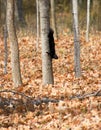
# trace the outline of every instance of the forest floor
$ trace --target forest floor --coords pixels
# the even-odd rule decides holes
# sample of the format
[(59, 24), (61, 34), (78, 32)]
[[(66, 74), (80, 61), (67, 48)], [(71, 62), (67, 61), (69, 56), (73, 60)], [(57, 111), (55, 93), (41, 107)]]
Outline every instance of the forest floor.
[[(41, 46), (39, 43), (39, 49), (36, 53), (35, 46), (36, 42), (36, 38), (32, 36), (19, 36), (18, 41), (19, 42), (21, 69), (23, 85), (18, 87), (19, 88), (14, 88), (12, 82), (11, 68), (10, 55), (10, 46), (8, 41), (8, 60), (7, 69), (8, 73), (5, 75), (3, 74), (4, 68), (4, 48), (3, 37), (0, 37), (0, 97), (0, 130), (60, 130), (101, 130), (101, 91), (99, 91), (101, 88), (101, 34), (97, 33), (98, 34), (90, 34), (89, 42), (87, 43), (85, 40), (85, 35), (86, 34), (82, 33), (80, 38), (81, 52), (81, 66), (82, 76), (79, 78), (75, 78), (74, 67), (74, 49), (73, 36), (68, 33), (64, 33), (64, 35), (60, 35), (58, 40), (56, 40), (56, 51), (59, 58), (58, 60), (53, 60), (54, 85), (48, 85), (44, 86), (42, 85), (41, 52)], [(45, 103), (41, 104), (40, 101), (41, 99), (46, 97), (50, 99), (59, 100), (59, 102), (54, 102)], [(30, 100), (38, 102), (40, 105), (36, 105), (30, 104)]]

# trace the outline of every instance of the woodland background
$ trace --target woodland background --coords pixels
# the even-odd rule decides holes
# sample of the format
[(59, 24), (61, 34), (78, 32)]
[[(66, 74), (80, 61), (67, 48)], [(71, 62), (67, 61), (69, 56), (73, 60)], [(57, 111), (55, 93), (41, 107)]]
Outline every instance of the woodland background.
[[(57, 29), (59, 33), (63, 33), (64, 29), (70, 28), (68, 29), (73, 30), (72, 27), (72, 4), (71, 0), (55, 0), (56, 16)], [(30, 2), (26, 0), (23, 0), (23, 8), (24, 16), (27, 26), (26, 32), (27, 31), (29, 31), (35, 34), (36, 32), (36, 0), (30, 0)], [(101, 1), (99, 0), (91, 0), (90, 15), (90, 29), (92, 30), (96, 30), (101, 31)], [(85, 29), (86, 27), (86, 16), (87, 4), (87, 0), (78, 0), (79, 16), (79, 28), (81, 29)], [(3, 24), (5, 19), (5, 4), (4, 0), (0, 0), (0, 26), (1, 28)]]

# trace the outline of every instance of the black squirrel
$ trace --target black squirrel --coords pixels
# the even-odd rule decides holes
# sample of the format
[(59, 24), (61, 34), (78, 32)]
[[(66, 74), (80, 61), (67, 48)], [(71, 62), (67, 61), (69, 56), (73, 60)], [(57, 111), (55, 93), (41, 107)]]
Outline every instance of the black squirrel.
[(50, 50), (49, 54), (53, 60), (54, 57), (54, 59), (58, 59), (58, 57), (56, 53), (55, 48), (54, 35), (53, 37), (54, 32), (52, 28), (51, 29), (50, 27), (48, 36), (49, 40), (49, 46)]

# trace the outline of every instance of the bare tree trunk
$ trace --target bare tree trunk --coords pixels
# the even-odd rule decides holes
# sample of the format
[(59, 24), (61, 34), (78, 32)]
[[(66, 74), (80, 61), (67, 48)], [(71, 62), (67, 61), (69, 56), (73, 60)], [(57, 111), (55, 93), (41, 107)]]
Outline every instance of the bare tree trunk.
[(5, 0), (1, 0), (0, 3), (0, 23), (1, 25), (4, 24), (5, 20), (5, 16), (7, 15), (5, 15), (6, 5), (6, 0), (4, 1)]
[(76, 77), (80, 77), (81, 75), (80, 61), (80, 50), (79, 37), (78, 23), (78, 4), (77, 6), (78, 2), (77, 4), (78, 0), (72, 0), (73, 10), (73, 22), (74, 36), (74, 56), (75, 70), (75, 75)]
[(15, 9), (15, 19), (16, 25), (20, 25), (21, 27), (25, 27), (26, 24), (24, 16), (23, 7), (23, 0), (16, 0), (14, 1)]
[(17, 0), (15, 0), (14, 3), (15, 9), (14, 14), (15, 18), (15, 22), (18, 22), (19, 20), (18, 9), (17, 4)]
[(37, 38), (36, 49), (38, 50), (39, 43), (39, 39), (40, 31), (39, 32), (40, 28), (40, 21), (39, 14), (40, 16), (39, 11), (39, 0), (36, 0), (36, 5), (37, 17)]
[(55, 10), (55, 4), (54, 0), (51, 0), (51, 11), (52, 23), (52, 27), (54, 31), (55, 38), (57, 39), (58, 37), (56, 25), (56, 21)]
[(19, 53), (18, 42), (16, 34), (16, 32), (14, 24), (14, 0), (7, 0), (7, 26), (8, 34), (10, 42), (11, 48), (11, 58), (12, 72), (13, 81), (14, 83), (14, 87), (17, 87), (22, 84), (22, 82), (20, 68)]
[(82, 0), (80, 0), (78, 2), (80, 6), (82, 4)]
[(4, 55), (4, 74), (7, 74), (7, 64), (8, 54), (7, 41), (7, 34), (8, 36), (7, 31), (7, 26), (5, 21), (4, 30), (4, 52), (5, 50)]
[(92, 12), (93, 24), (94, 31), (96, 31), (98, 28), (97, 29), (98, 25), (97, 27), (98, 23), (98, 14), (99, 10), (98, 12), (99, 6), (99, 1), (97, 0), (93, 0)]
[(53, 77), (52, 64), (52, 60), (49, 54), (50, 53), (49, 44), (49, 37), (48, 39), (50, 25), (49, 18), (49, 0), (40, 0), (40, 16), (41, 28), (41, 32), (42, 48), (42, 69), (43, 79), (43, 83), (44, 85), (49, 84), (53, 84), (54, 82)]
[[(2, 1), (0, 0), (0, 20), (1, 18), (1, 10), (2, 12), (1, 7)], [(1, 24), (1, 19), (0, 22)]]
[(8, 54), (7, 41), (7, 35), (8, 37), (7, 28), (7, 7), (6, 9), (7, 5), (7, 0), (5, 0), (5, 23), (3, 27), (4, 37), (4, 74), (7, 74), (7, 64)]
[(98, 27), (97, 26), (99, 32), (100, 30), (101, 32), (101, 12), (100, 14), (101, 8), (101, 0), (98, 0), (98, 5), (99, 3), (98, 10), (98, 25), (97, 23)]
[(86, 42), (90, 41), (89, 40), (89, 32), (90, 20), (90, 0), (87, 0), (87, 21), (86, 34)]

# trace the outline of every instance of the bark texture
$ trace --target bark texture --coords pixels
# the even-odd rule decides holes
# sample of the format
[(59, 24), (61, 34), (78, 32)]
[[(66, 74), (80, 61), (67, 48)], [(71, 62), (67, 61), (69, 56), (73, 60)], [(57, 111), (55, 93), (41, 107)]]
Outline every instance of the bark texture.
[(90, 0), (87, 0), (87, 21), (86, 34), (86, 42), (90, 41), (89, 40), (89, 32), (90, 20)]
[(21, 75), (20, 68), (19, 53), (18, 42), (16, 34), (16, 32), (14, 24), (14, 0), (7, 0), (7, 26), (8, 34), (10, 42), (11, 52), (11, 60), (12, 74), (14, 85), (16, 87), (17, 87), (22, 84)]
[(49, 54), (50, 53), (49, 46), (49, 39), (48, 37), (50, 25), (49, 18), (49, 0), (40, 0), (40, 15), (41, 29), (41, 33), (42, 49), (42, 69), (43, 79), (43, 83), (44, 85), (49, 84), (53, 84), (54, 82), (53, 77), (52, 64), (52, 60)]
[(75, 0), (72, 0), (73, 12), (73, 22), (74, 36), (74, 57), (75, 71), (75, 75), (76, 77), (80, 77), (81, 75), (80, 61), (80, 50), (79, 37), (78, 23), (78, 5), (77, 7), (78, 3), (77, 2), (79, 1)]
[(56, 39), (58, 39), (57, 31), (56, 22), (55, 9), (55, 1), (53, 0), (51, 0), (51, 13), (52, 23), (52, 27), (54, 30), (54, 34)]

